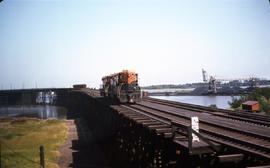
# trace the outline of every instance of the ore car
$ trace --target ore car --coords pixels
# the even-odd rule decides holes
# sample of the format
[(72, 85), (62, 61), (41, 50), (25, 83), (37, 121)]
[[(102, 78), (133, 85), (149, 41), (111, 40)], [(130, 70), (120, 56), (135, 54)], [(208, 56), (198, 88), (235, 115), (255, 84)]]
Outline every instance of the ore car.
[(119, 100), (119, 102), (124, 103), (133, 103), (137, 102), (141, 100), (141, 92), (140, 88), (138, 84), (138, 74), (127, 70), (123, 70), (122, 72), (117, 73), (106, 76), (102, 78), (102, 84), (100, 92), (102, 96), (112, 98)]
[(73, 89), (79, 90), (77, 89), (83, 89), (87, 87), (87, 85), (85, 84), (74, 84), (73, 87)]

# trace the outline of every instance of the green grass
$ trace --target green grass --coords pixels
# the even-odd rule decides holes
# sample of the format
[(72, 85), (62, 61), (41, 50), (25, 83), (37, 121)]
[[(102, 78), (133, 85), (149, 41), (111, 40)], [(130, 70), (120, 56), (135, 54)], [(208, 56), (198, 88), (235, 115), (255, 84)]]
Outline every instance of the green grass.
[[(2, 143), (1, 147), (2, 159), (2, 164), (4, 168), (18, 168), (16, 167), (24, 168), (22, 167), (30, 168), (34, 167), (39, 168), (39, 165), (31, 162), (22, 157), (28, 158), (38, 163), (39, 163), (39, 146), (43, 145), (45, 149), (45, 160), (46, 168), (58, 168), (58, 165), (55, 163), (60, 155), (58, 151), (59, 147), (64, 143), (67, 137), (67, 126), (64, 120), (43, 120), (35, 119), (24, 118), (20, 119), (0, 119), (0, 136)], [(9, 149), (13, 149), (12, 150), (17, 153), (14, 153)]]

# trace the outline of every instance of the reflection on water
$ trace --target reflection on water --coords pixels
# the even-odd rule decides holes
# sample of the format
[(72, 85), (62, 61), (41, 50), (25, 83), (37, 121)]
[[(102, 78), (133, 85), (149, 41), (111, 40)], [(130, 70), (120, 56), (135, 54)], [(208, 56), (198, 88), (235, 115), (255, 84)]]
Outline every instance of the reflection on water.
[[(219, 108), (227, 109), (230, 108), (228, 101), (231, 101), (232, 99), (232, 97), (230, 96), (149, 96), (151, 97), (159, 99), (169, 100), (174, 101), (180, 102), (193, 104), (205, 106), (209, 106), (214, 104)], [(238, 97), (237, 95), (236, 97)]]
[(53, 118), (60, 119), (64, 119), (66, 118), (67, 110), (63, 107), (54, 106), (46, 105), (33, 105), (29, 106), (4, 106), (0, 107), (0, 117), (33, 117), (43, 119)]
[(52, 104), (50, 105), (54, 104), (57, 98), (57, 94), (56, 93), (52, 91), (47, 91), (49, 92), (39, 92), (37, 93), (36, 102), (38, 104)]

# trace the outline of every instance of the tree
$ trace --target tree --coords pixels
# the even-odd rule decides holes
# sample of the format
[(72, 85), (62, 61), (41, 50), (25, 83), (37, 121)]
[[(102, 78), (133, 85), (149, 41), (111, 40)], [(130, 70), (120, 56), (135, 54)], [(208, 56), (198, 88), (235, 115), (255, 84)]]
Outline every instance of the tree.
[(270, 98), (270, 87), (264, 87), (266, 88), (261, 88), (259, 89), (259, 93), (265, 97), (265, 98), (269, 100)]
[(233, 100), (228, 102), (228, 103), (231, 107), (232, 108), (237, 109), (235, 108), (240, 108), (241, 105), (245, 100), (246, 99), (245, 96), (241, 96), (238, 98), (233, 96), (232, 99)]

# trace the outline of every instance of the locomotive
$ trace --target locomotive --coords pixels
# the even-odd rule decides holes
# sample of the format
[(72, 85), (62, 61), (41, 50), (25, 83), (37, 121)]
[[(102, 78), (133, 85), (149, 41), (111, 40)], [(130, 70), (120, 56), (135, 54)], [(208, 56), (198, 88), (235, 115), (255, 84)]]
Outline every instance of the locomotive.
[(133, 103), (137, 102), (141, 100), (141, 92), (140, 88), (138, 84), (138, 74), (134, 72), (126, 70), (121, 71), (123, 72), (115, 73), (113, 74), (108, 76), (104, 76), (102, 79), (102, 85), (100, 91), (100, 92), (102, 96), (116, 99), (121, 103)]

